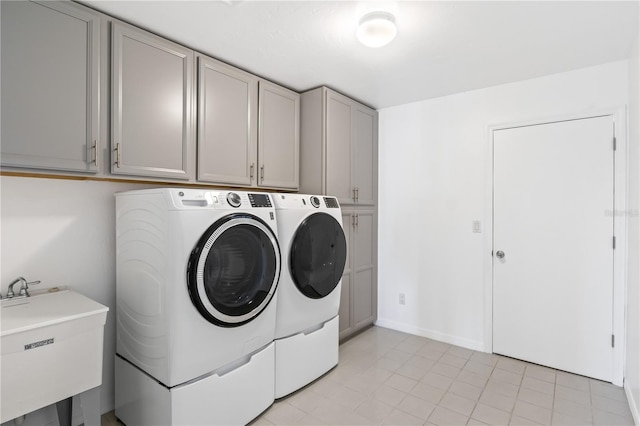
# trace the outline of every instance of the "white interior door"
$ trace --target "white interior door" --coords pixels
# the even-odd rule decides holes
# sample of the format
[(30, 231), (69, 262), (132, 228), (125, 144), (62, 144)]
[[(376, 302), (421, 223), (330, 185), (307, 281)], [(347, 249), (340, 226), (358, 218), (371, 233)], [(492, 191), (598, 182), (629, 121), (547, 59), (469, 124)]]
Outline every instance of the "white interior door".
[(613, 251), (614, 157), (613, 146), (613, 116), (605, 116), (498, 130), (494, 132), (494, 175), (493, 352), (607, 381), (612, 381)]

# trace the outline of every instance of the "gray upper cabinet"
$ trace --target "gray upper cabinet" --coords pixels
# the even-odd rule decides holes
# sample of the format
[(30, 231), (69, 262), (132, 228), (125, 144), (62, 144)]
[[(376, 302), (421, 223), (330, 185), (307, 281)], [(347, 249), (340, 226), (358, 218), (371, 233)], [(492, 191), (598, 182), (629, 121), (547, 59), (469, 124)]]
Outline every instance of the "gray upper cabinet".
[(301, 136), (301, 191), (336, 196), (342, 205), (375, 205), (377, 197), (377, 160), (378, 116), (376, 111), (325, 87), (302, 93), (301, 114), (302, 131)]
[(193, 52), (187, 48), (125, 24), (113, 23), (112, 30), (112, 122), (111, 147), (112, 151), (111, 172), (117, 174), (178, 179), (186, 180), (192, 178), (189, 168), (189, 156), (193, 154), (192, 92), (193, 88)]
[(1, 82), (2, 87), (1, 106), (2, 110), (1, 129), (1, 162), (3, 166), (62, 171), (93, 173), (98, 172), (99, 135), (100, 15), (88, 9), (70, 2), (51, 2), (1, 1)]
[(259, 84), (259, 150), (258, 154), (259, 168), (259, 176), (258, 185), (262, 187), (292, 189), (298, 189), (299, 183), (299, 108), (300, 94), (271, 83), (261, 80)]
[(270, 188), (297, 189), (299, 177), (299, 94), (260, 79), (253, 75), (211, 58), (198, 55), (198, 135), (197, 140), (198, 158), (197, 177), (198, 181), (239, 186)]
[(253, 123), (257, 122), (257, 109), (258, 81), (257, 77), (216, 60), (202, 56), (198, 56), (198, 125), (197, 148), (197, 180), (204, 182), (249, 186), (255, 185), (257, 174), (257, 126)]
[(0, 162), (3, 167), (60, 172), (67, 174), (89, 173), (155, 181), (202, 183), (257, 188), (297, 190), (299, 185), (300, 121), (300, 94), (203, 55), (198, 55), (198, 69), (195, 68), (195, 51), (72, 2), (66, 1), (1, 1), (1, 67), (2, 101)]
[(372, 205), (376, 203), (377, 158), (377, 128), (378, 124), (376, 111), (356, 103), (352, 109), (353, 117), (353, 129), (352, 142), (353, 146), (352, 177), (352, 184), (355, 189), (356, 200), (356, 204), (363, 205)]
[(355, 191), (352, 182), (351, 170), (352, 158), (352, 123), (353, 119), (352, 100), (327, 90), (326, 95), (326, 173), (326, 194), (335, 196), (343, 203), (349, 204), (355, 202)]

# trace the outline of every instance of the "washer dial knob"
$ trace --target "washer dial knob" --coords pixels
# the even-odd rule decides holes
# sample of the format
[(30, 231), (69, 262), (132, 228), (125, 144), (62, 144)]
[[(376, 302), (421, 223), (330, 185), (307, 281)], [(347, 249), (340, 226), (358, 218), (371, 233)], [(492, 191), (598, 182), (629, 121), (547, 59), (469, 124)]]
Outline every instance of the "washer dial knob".
[(320, 207), (320, 200), (318, 197), (314, 196), (313, 195), (310, 199), (310, 201), (313, 207), (318, 208)]
[(233, 192), (229, 192), (227, 196), (227, 201), (231, 206), (235, 208), (240, 207), (241, 203), (241, 198), (239, 194)]

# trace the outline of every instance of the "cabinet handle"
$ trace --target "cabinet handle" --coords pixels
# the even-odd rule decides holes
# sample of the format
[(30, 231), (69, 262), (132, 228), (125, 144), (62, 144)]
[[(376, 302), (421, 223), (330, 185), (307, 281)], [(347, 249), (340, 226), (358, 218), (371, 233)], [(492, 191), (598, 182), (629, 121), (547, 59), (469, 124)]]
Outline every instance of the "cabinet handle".
[(359, 187), (356, 187), (355, 190), (355, 201), (358, 202), (359, 200)]
[(359, 225), (359, 216), (358, 214), (354, 215), (356, 216), (356, 227), (360, 226)]
[(356, 201), (356, 188), (354, 188), (356, 187), (352, 188), (352, 198), (355, 203)]
[(264, 181), (264, 165), (261, 165), (260, 170), (260, 177), (261, 181)]
[(356, 217), (355, 215), (351, 215), (352, 228), (353, 226), (354, 230), (356, 226)]
[(115, 157), (116, 157), (115, 162), (116, 167), (120, 168), (121, 162), (121, 154), (120, 143), (116, 143), (115, 154), (116, 154)]
[(95, 140), (93, 141), (92, 150), (92, 163), (96, 165), (97, 167), (98, 163), (98, 153), (97, 140)]
[(253, 163), (251, 163), (250, 168), (250, 180), (252, 181), (254, 177), (254, 170), (255, 164)]

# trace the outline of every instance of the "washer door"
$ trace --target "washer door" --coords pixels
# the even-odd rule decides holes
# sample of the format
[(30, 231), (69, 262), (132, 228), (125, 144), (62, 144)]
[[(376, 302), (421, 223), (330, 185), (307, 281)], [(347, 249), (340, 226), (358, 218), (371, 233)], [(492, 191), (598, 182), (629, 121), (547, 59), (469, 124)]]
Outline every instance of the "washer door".
[(231, 214), (215, 222), (200, 239), (191, 254), (187, 269), (188, 292), (194, 305), (204, 318), (214, 324), (227, 327), (239, 326), (252, 320), (264, 310), (274, 295), (280, 274), (280, 254), (276, 237), (269, 227), (258, 217), (248, 214)]
[(315, 299), (323, 298), (334, 290), (340, 281), (345, 267), (347, 250), (345, 234), (341, 225), (334, 217), (325, 213), (314, 213), (306, 218), (298, 228), (293, 238), (290, 253), (290, 263), (291, 275), (296, 286), (305, 296)]

